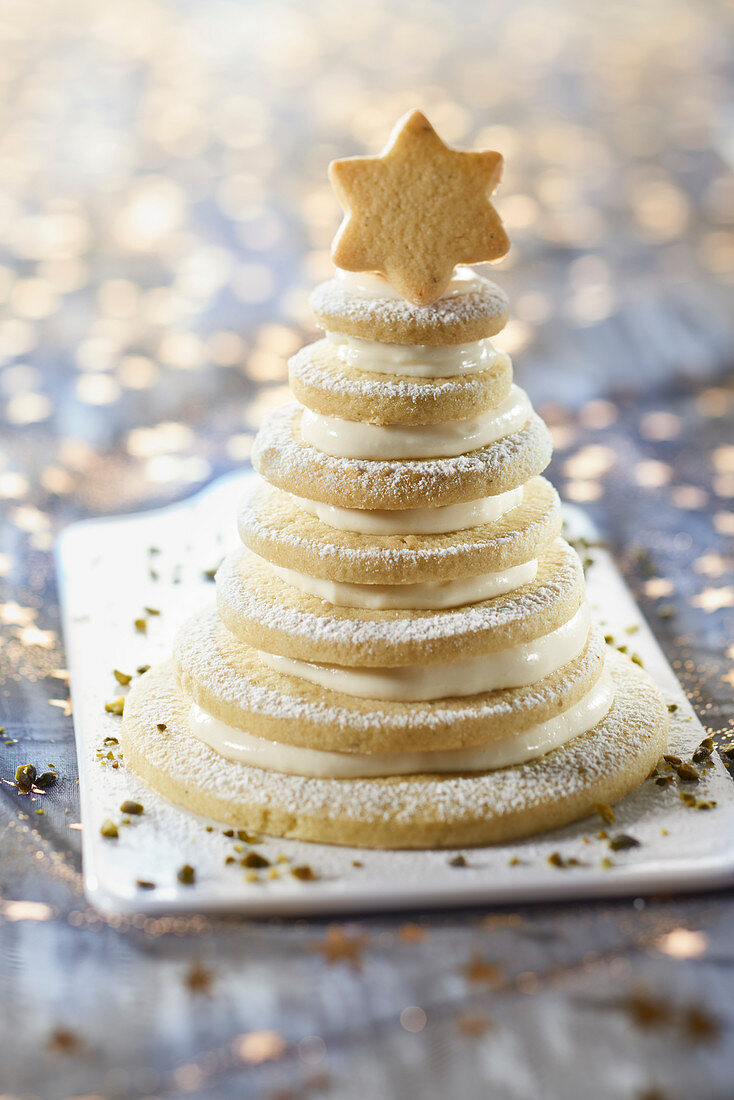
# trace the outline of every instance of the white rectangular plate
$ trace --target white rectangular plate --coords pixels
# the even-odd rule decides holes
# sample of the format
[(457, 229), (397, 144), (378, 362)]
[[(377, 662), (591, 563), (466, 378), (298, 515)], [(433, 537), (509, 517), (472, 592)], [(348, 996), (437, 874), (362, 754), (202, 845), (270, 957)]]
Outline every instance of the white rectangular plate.
[[(64, 531), (57, 550), (81, 787), (84, 874), (87, 896), (98, 907), (117, 912), (232, 911), (251, 914), (313, 913), (510, 902), (706, 888), (734, 882), (734, 783), (719, 759), (701, 783), (688, 786), (696, 796), (717, 801), (713, 812), (695, 811), (681, 803), (677, 783), (664, 788), (649, 780), (616, 807), (617, 821), (606, 832), (633, 834), (641, 846), (612, 853), (595, 817), (540, 838), (501, 846), (463, 850), (467, 866), (451, 867), (452, 851), (389, 852), (360, 850), (265, 838), (256, 848), (280, 873), (249, 883), (239, 863), (224, 864), (237, 839), (224, 837), (222, 823), (209, 822), (166, 802), (121, 765), (116, 771), (97, 757), (105, 737), (118, 732), (120, 719), (105, 712), (104, 704), (123, 692), (111, 674), (114, 668), (129, 672), (168, 656), (174, 632), (187, 615), (214, 598), (214, 587), (206, 575), (237, 542), (235, 518), (238, 503), (252, 485), (252, 473), (226, 477), (187, 501), (154, 512), (78, 523)], [(685, 757), (706, 735), (607, 551), (596, 548), (587, 575), (590, 601), (606, 632), (638, 654), (670, 703), (679, 705), (674, 715), (669, 750)], [(120, 829), (119, 840), (104, 839), (99, 830), (106, 817), (120, 821), (120, 803), (127, 797), (142, 803), (145, 812)], [(569, 537), (595, 538), (581, 512), (566, 506)], [(293, 878), (287, 867), (308, 863), (318, 877), (306, 883)], [(192, 887), (178, 883), (176, 871), (184, 862), (196, 867), (196, 882)], [(554, 851), (581, 864), (562, 870), (547, 861)], [(147, 634), (138, 633), (133, 620), (147, 618)], [(156, 883), (155, 889), (140, 889), (137, 879)], [(160, 615), (145, 614), (145, 607), (160, 610)], [(606, 856), (614, 866), (602, 867)]]

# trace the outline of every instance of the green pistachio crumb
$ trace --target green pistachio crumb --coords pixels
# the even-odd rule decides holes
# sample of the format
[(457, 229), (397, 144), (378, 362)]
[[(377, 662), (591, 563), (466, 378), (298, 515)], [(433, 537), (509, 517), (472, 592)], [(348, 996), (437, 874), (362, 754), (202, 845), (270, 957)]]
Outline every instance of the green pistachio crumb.
[(125, 698), (121, 696), (116, 699), (105, 704), (105, 711), (119, 716), (123, 715)]
[(594, 808), (605, 824), (613, 824), (616, 820), (616, 816), (612, 807), (605, 803), (601, 802), (595, 804)]
[(147, 664), (137, 666), (136, 671), (138, 675), (142, 675), (149, 671), (151, 666)]
[(157, 724), (157, 730), (160, 732), (164, 732), (167, 728), (167, 724), (162, 722), (158, 723)]
[(466, 858), (462, 855), (458, 855), (448, 860), (450, 867), (462, 868), (468, 866)]
[(700, 772), (691, 764), (684, 762), (679, 765), (675, 769), (679, 778), (683, 781), (690, 782), (698, 782), (700, 778)]
[(36, 778), (36, 768), (31, 764), (21, 764), (16, 768), (15, 775), (15, 782), (19, 789), (26, 791), (30, 790)]
[(140, 617), (135, 619), (133, 624), (136, 631), (143, 634), (147, 632), (147, 622), (145, 618)]
[(143, 806), (138, 802), (130, 800), (124, 800), (120, 806), (120, 811), (125, 814), (132, 815), (139, 815), (143, 814), (144, 810)]
[(102, 825), (100, 831), (103, 836), (107, 838), (117, 838), (119, 835), (118, 829), (115, 823), (110, 819), (106, 819)]
[(317, 878), (317, 875), (309, 865), (299, 865), (291, 869), (291, 875), (300, 881), (311, 881)]
[(177, 871), (177, 879), (182, 884), (189, 885), (194, 884), (196, 875), (195, 870), (191, 865), (185, 864)]
[(146, 890), (151, 890), (156, 888), (156, 883), (151, 881), (137, 878), (136, 880), (136, 884), (138, 888)]
[(250, 851), (240, 862), (242, 866), (253, 869), (258, 869), (270, 866), (270, 861), (258, 853)]
[(57, 775), (52, 772), (44, 772), (35, 781), (36, 786), (42, 789), (45, 789), (54, 785), (57, 781)]
[(631, 849), (640, 846), (640, 842), (635, 838), (625, 834), (620, 834), (610, 839), (608, 845), (612, 851), (622, 851)]
[(129, 684), (132, 679), (132, 675), (124, 673), (117, 669), (113, 669), (113, 674), (115, 678), (120, 685), (125, 686)]

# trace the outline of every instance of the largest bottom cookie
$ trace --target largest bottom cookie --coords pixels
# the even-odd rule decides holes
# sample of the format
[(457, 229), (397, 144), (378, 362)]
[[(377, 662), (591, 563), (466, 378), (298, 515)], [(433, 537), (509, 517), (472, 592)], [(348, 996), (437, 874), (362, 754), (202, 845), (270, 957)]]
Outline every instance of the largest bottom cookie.
[(665, 749), (669, 717), (660, 695), (647, 675), (622, 655), (610, 652), (609, 661), (615, 685), (615, 701), (608, 715), (593, 729), (543, 757), (523, 765), (490, 772), (452, 776), (422, 775), (392, 779), (325, 780), (278, 774), (224, 759), (188, 733), (189, 699), (181, 691), (171, 661), (152, 669), (135, 685), (126, 702), (121, 740), (127, 764), (166, 798), (193, 811), (249, 830), (282, 837), (372, 848), (439, 848), (503, 842), (556, 828), (590, 814), (598, 802), (615, 803), (649, 774)]

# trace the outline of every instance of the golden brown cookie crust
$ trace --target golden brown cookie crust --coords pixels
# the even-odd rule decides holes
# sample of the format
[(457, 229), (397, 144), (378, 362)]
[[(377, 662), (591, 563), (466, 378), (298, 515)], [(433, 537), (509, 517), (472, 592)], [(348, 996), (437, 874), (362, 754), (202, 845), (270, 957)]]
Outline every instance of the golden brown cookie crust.
[(498, 406), (508, 397), (512, 381), (512, 365), (509, 356), (499, 351), (490, 369), (452, 377), (428, 379), (375, 373), (348, 367), (340, 359), (337, 347), (325, 339), (302, 348), (289, 362), (289, 382), (294, 395), (301, 404), (322, 415), (375, 424), (429, 424), (468, 419)]
[(509, 248), (509, 240), (498, 214), (488, 199), (501, 179), (503, 160), (498, 151), (460, 151), (446, 146), (423, 113), (414, 109), (398, 121), (385, 148), (376, 156), (355, 156), (331, 162), (328, 176), (346, 215), (332, 245), (332, 258), (337, 267), (356, 272), (381, 271), (404, 298), (425, 306), (444, 294), (456, 263), (475, 263), (501, 258)]
[(542, 477), (531, 479), (524, 488), (522, 502), (496, 520), (466, 530), (434, 535), (400, 535), (376, 536), (338, 530), (299, 507), (289, 494), (264, 483), (243, 503), (238, 516), (239, 533), (244, 544), (261, 557), (280, 566), (320, 578), (351, 583), (398, 584), (444, 581), (504, 570), (538, 556), (561, 532), (562, 518), (560, 501), (554, 487)]
[(193, 616), (176, 638), (174, 653), (176, 669), (184, 692), (217, 719), (261, 737), (303, 747), (337, 752), (382, 753), (422, 750), (453, 750), (492, 742), (551, 718), (579, 701), (593, 687), (601, 672), (605, 647), (600, 631), (594, 627), (583, 653), (531, 687), (498, 690), (460, 698), (405, 703), (363, 699), (322, 688), (298, 677), (275, 671), (263, 661), (258, 651), (243, 645), (225, 628), (212, 607)]
[(469, 501), (514, 489), (542, 472), (550, 460), (552, 445), (547, 426), (533, 413), (525, 427), (490, 445), (453, 458), (379, 461), (336, 458), (325, 454), (301, 439), (300, 428), (302, 407), (293, 402), (275, 410), (261, 427), (253, 448), (252, 459), (255, 469), (271, 484), (299, 496), (344, 508), (397, 510), (409, 508), (434, 507)]
[(444, 663), (504, 650), (533, 640), (563, 625), (578, 610), (585, 598), (584, 576), (577, 553), (560, 538), (540, 557), (535, 580), (503, 595), (458, 608), (442, 610), (377, 610), (336, 606), (299, 590), (279, 577), (266, 562), (243, 547), (226, 557), (216, 576), (217, 606), (224, 625), (242, 642), (266, 652), (302, 660), (354, 667), (389, 667)]
[(121, 735), (126, 764), (170, 801), (235, 827), (269, 835), (372, 848), (436, 848), (501, 843), (560, 827), (591, 814), (599, 801), (612, 805), (646, 778), (666, 748), (668, 713), (659, 693), (645, 673), (621, 655), (611, 651), (609, 657), (615, 688), (615, 701), (608, 715), (592, 730), (535, 761), (512, 768), (472, 775), (399, 777), (395, 779), (325, 780), (280, 775), (224, 759), (189, 734), (188, 726), (189, 697), (182, 692), (171, 662), (153, 669), (135, 683), (127, 699)]
[(508, 300), (504, 290), (484, 278), (478, 289), (439, 300), (428, 306), (418, 306), (402, 299), (364, 299), (348, 293), (335, 278), (317, 286), (310, 296), (310, 305), (317, 325), (327, 331), (385, 343), (434, 346), (466, 343), (494, 336), (504, 328), (508, 314)]

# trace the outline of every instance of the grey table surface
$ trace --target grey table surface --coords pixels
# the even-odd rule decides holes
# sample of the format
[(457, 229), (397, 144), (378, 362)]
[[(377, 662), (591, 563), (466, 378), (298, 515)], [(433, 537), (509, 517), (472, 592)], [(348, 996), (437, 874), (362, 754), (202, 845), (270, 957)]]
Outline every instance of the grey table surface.
[[(731, 893), (319, 920), (105, 917), (86, 904), (81, 890), (76, 765), (52, 554), (57, 532), (77, 517), (132, 511), (176, 499), (245, 462), (262, 413), (285, 397), (286, 357), (311, 336), (307, 289), (328, 272), (328, 245), (339, 216), (324, 174), (330, 156), (379, 148), (397, 115), (422, 105), (448, 141), (498, 147), (508, 165), (497, 202), (514, 244), (495, 276), (511, 295), (512, 320), (503, 336), (519, 377), (553, 430), (556, 451), (550, 474), (566, 498), (585, 505), (602, 529), (705, 725), (726, 744), (732, 722), (734, 469), (731, 289), (734, 269), (731, 8), (722, 3), (452, 2), (273, 3), (224, 0), (9, 0), (0, 6), (0, 722), (0, 1096), (13, 1097), (373, 1098), (732, 1097), (734, 990)], [(55, 763), (59, 778), (35, 816), (12, 782), (16, 765)]]

